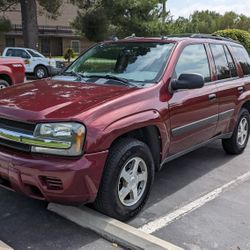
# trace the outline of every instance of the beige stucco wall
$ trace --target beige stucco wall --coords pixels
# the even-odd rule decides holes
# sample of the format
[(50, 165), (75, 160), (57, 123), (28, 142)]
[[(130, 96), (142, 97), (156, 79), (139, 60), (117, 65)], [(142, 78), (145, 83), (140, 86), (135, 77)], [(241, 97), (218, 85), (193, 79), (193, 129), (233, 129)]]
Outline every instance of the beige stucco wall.
[[(42, 11), (42, 7), (38, 7), (38, 25), (41, 26), (45, 26), (49, 25), (56, 26), (70, 26), (70, 22), (72, 22), (76, 16), (78, 8), (75, 6), (71, 4), (67, 3), (69, 1), (65, 0), (63, 4), (60, 9), (60, 14), (57, 18), (56, 20), (51, 19), (47, 14), (46, 16), (46, 12)], [(12, 24), (21, 24), (21, 14), (20, 7), (18, 4), (15, 8), (10, 11), (0, 14), (11, 20)]]

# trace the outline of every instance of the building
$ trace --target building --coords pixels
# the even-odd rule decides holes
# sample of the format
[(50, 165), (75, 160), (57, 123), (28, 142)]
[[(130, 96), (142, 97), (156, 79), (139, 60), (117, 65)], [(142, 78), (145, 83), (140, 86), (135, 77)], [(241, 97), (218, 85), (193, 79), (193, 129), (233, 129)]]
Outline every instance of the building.
[[(77, 14), (77, 7), (69, 3), (69, 1), (65, 0), (63, 5), (61, 6), (60, 15), (56, 20), (53, 20), (41, 11), (40, 7), (38, 7), (38, 15), (39, 37), (39, 43), (38, 47), (39, 51), (45, 55), (50, 56), (59, 56), (63, 55), (67, 48), (72, 48), (76, 54), (79, 54), (82, 50), (91, 45), (91, 42), (77, 34), (70, 26), (70, 23), (73, 21)], [(6, 33), (0, 37), (0, 54), (5, 47), (15, 46), (19, 47), (23, 47), (23, 40), (21, 20), (21, 13), (20, 6), (16, 6), (15, 8), (1, 14), (10, 20), (12, 24), (12, 29), (10, 32)]]

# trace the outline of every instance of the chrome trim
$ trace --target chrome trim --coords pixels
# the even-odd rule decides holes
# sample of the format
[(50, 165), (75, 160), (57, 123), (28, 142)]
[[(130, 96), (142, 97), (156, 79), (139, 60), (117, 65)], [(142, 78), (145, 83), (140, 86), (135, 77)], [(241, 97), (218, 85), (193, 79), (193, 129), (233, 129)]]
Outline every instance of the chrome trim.
[(235, 109), (232, 109), (219, 113), (219, 121), (226, 119), (230, 117), (234, 114)]
[(32, 135), (30, 135), (18, 132), (12, 131), (2, 128), (0, 128), (0, 138), (6, 140), (14, 142), (16, 142), (24, 144), (31, 146), (35, 146), (47, 148), (62, 149), (69, 149), (73, 143), (65, 141), (60, 141), (49, 139), (35, 137)]
[(193, 122), (183, 126), (172, 129), (172, 134), (173, 136), (177, 136), (187, 132), (191, 130), (193, 130), (201, 127), (218, 121), (218, 114), (212, 116)]
[(235, 109), (232, 109), (225, 111), (215, 115), (202, 119), (188, 124), (175, 128), (171, 130), (172, 134), (172, 136), (177, 136), (195, 129), (197, 129), (206, 125), (212, 124), (212, 123), (220, 121), (228, 118), (233, 116), (234, 110)]

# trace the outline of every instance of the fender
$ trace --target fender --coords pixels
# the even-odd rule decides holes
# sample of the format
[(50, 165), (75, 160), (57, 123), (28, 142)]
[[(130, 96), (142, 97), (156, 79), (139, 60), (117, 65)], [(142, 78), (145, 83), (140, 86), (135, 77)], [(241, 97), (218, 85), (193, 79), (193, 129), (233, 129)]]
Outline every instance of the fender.
[(12, 68), (10, 68), (7, 66), (1, 65), (0, 68), (0, 75), (7, 75), (11, 80), (11, 82), (14, 82), (13, 73), (11, 69)]
[[(95, 141), (92, 135), (91, 138), (88, 138), (86, 147), (88, 150), (88, 152), (92, 152), (101, 151), (109, 149), (112, 144), (116, 139), (125, 134), (138, 129), (149, 126), (154, 126), (158, 128), (160, 134), (162, 147), (162, 156), (164, 157), (168, 151), (168, 147), (170, 140), (169, 133), (166, 124), (162, 120), (159, 112), (155, 110), (149, 110), (130, 115), (122, 118), (111, 123), (105, 127), (103, 131), (99, 131), (98, 133), (95, 133)], [(93, 140), (90, 139), (93, 138)]]

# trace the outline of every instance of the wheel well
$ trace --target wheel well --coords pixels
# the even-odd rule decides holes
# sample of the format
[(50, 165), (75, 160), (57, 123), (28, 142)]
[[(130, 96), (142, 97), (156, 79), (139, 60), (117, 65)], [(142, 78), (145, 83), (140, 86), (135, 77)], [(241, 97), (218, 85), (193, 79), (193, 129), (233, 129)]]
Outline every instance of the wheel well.
[(6, 81), (11, 85), (12, 84), (12, 80), (11, 79), (8, 75), (2, 74), (0, 74), (0, 79), (2, 79)]
[(160, 168), (161, 156), (161, 139), (159, 129), (155, 126), (148, 126), (146, 127), (145, 127), (134, 130), (122, 135), (115, 140), (112, 144), (112, 145), (117, 142), (120, 138), (134, 138), (143, 142), (148, 146), (151, 152), (155, 163), (155, 168), (157, 172)]
[(46, 66), (41, 64), (39, 64), (35, 66), (34, 71), (38, 68), (36, 67), (42, 67), (46, 69), (48, 73), (48, 70)]
[(250, 101), (248, 101), (244, 103), (242, 107), (242, 108), (246, 108), (250, 114)]

